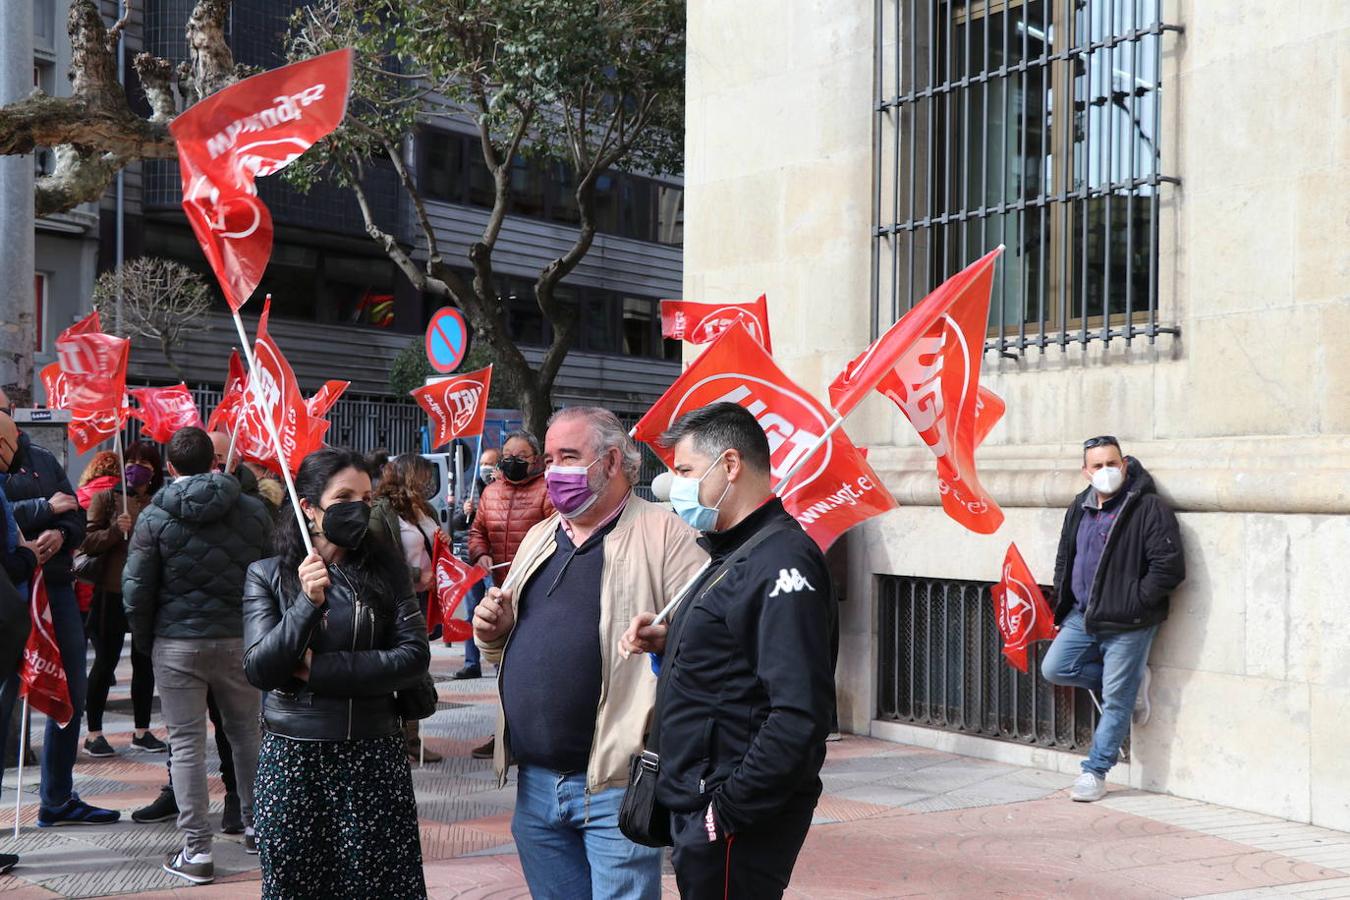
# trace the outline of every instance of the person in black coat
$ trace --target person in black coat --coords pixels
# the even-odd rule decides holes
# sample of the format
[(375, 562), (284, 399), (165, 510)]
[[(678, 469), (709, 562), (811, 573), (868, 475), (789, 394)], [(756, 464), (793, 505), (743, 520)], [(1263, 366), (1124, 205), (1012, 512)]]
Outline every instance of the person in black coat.
[(1150, 716), (1148, 653), (1161, 623), (1168, 617), (1170, 593), (1185, 579), (1185, 567), (1178, 523), (1167, 503), (1158, 494), (1152, 477), (1137, 459), (1123, 455), (1116, 437), (1100, 436), (1084, 442), (1083, 475), (1091, 484), (1068, 506), (1061, 535), (1054, 574), (1054, 616), (1060, 631), (1042, 661), (1042, 675), (1051, 683), (1081, 687), (1100, 695), (1102, 709), (1090, 752), (1070, 793), (1073, 801), (1091, 802), (1106, 796), (1105, 776), (1118, 759), (1120, 746), (1134, 724), (1144, 726)]
[(329, 447), (306, 456), (295, 482), (315, 550), (307, 554), (298, 524), (290, 516), (278, 530), (276, 556), (251, 566), (245, 590), (245, 670), (250, 683), (265, 693), (262, 714), (264, 729), (256, 785), (257, 832), (263, 873), (262, 897), (425, 897), (416, 806), (395, 692), (416, 685), (428, 671), (430, 654), (425, 621), (415, 595), (395, 525), (386, 517), (372, 516), (372, 485), (361, 455)]
[(682, 898), (782, 897), (807, 834), (822, 787), (819, 775), (835, 710), (833, 637), (837, 628), (837, 607), (824, 555), (771, 492), (770, 451), (765, 434), (751, 413), (735, 403), (719, 403), (685, 414), (662, 439), (676, 459), (670, 499), (677, 514), (705, 534), (701, 541), (712, 560), (682, 601), (669, 632), (648, 613), (635, 617), (619, 645), (622, 653), (661, 652), (654, 730), (660, 758), (656, 797), (670, 811), (674, 869)]

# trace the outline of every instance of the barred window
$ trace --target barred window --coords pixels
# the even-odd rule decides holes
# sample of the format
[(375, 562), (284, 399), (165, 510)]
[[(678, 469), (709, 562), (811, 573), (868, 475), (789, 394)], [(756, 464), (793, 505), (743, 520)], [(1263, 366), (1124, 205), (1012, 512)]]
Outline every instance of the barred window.
[(1161, 50), (1166, 32), (1181, 30), (1163, 22), (1163, 0), (876, 0), (876, 112), (874, 157), (873, 332), (884, 329), (946, 278), (1000, 243), (1006, 248), (996, 271), (986, 349), (1016, 356), (1031, 348), (1146, 338), (1149, 343), (1178, 329), (1159, 320), (1158, 261), (1161, 191), (1179, 180), (1161, 171)]

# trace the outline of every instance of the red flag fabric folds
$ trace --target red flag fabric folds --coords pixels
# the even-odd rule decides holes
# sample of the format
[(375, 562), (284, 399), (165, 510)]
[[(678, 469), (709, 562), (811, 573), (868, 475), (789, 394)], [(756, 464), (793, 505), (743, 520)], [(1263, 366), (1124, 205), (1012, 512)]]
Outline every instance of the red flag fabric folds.
[(321, 446), (328, 423), (310, 417), (291, 367), (267, 330), (270, 308), (267, 304), (259, 321), (254, 352), (255, 370), (252, 377), (246, 379), (236, 439), (238, 450), (243, 459), (257, 462), (278, 473), (282, 470), (266, 424), (270, 421), (277, 435), (291, 472), (295, 473), (306, 455)]
[(662, 300), (660, 305), (663, 337), (687, 341), (696, 345), (712, 343), (735, 322), (742, 321), (752, 336), (768, 352), (772, 353), (766, 298), (763, 294), (751, 303), (727, 303), (675, 300)]
[(279, 171), (336, 128), (345, 116), (354, 52), (346, 48), (253, 76), (207, 97), (184, 111), (168, 126), (177, 144), (183, 188), (183, 208), (232, 309), (237, 311), (255, 291), (271, 255), (273, 228), (269, 211), (257, 195), (255, 179)]
[(995, 261), (1002, 249), (992, 251), (944, 283), (898, 321), (840, 374), (830, 387), (830, 399), (839, 415), (847, 415), (873, 388), (896, 403), (937, 458), (938, 484), (946, 514), (967, 528), (982, 535), (995, 532), (1003, 522), (1003, 513), (979, 482), (974, 461), (974, 450), (1002, 414), (1003, 402), (993, 394), (978, 388)]
[(32, 577), (30, 597), (32, 625), (19, 673), (20, 680), (19, 695), (28, 697), (31, 705), (65, 729), (73, 717), (68, 682), (59, 648), (55, 638), (55, 630), (42, 573), (39, 568)]
[(437, 529), (434, 538), (432, 550), (432, 563), (435, 575), (435, 603), (430, 604), (428, 610), (428, 633), (434, 631), (435, 625), (440, 624), (445, 643), (472, 639), (472, 627), (466, 620), (455, 615), (460, 604), (471, 588), (485, 578), (486, 571), (478, 566), (471, 566), (457, 558), (453, 553), (450, 543), (441, 530)]
[(322, 418), (327, 414), (350, 385), (350, 381), (336, 380), (328, 380), (317, 393), (306, 401), (307, 411), (312, 418)]
[(133, 412), (144, 424), (144, 433), (152, 440), (162, 443), (168, 442), (175, 432), (184, 427), (202, 427), (201, 419), (193, 397), (184, 383), (168, 387), (131, 389), (131, 393), (141, 408)]
[(1003, 642), (1003, 653), (1010, 665), (1025, 673), (1027, 669), (1027, 648), (1030, 643), (1042, 640), (1052, 640), (1057, 633), (1050, 607), (1015, 544), (1010, 544), (1003, 564), (1001, 580), (991, 588), (995, 616)]
[[(741, 322), (734, 323), (686, 370), (638, 423), (635, 437), (649, 444), (670, 466), (674, 457), (658, 444), (660, 435), (685, 413), (720, 401), (736, 402), (751, 411), (764, 429), (771, 449), (771, 473), (776, 484), (817, 441), (835, 419), (823, 406), (786, 376)], [(838, 429), (779, 492), (784, 505), (822, 549), (828, 548), (841, 533), (865, 520), (896, 507), (895, 500), (845, 433)]]
[(432, 447), (440, 447), (459, 437), (480, 435), (483, 431), (490, 390), (492, 365), (483, 369), (451, 376), (443, 380), (415, 389), (409, 393), (428, 414), (433, 428)]
[[(84, 454), (98, 444), (113, 437), (127, 417), (126, 374), (130, 340), (102, 333), (99, 315), (96, 311), (60, 334), (54, 343), (59, 359), (56, 374), (48, 375), (50, 364), (42, 373), (51, 406), (72, 412), (69, 435), (78, 452)], [(59, 403), (50, 400), (59, 396)]]
[(207, 431), (233, 431), (235, 422), (244, 400), (247, 383), (247, 373), (239, 351), (234, 349), (231, 354), (222, 398), (208, 420)]
[(68, 410), (73, 414), (68, 427), (68, 434), (78, 453), (83, 454), (114, 435), (123, 418), (110, 410), (88, 413), (71, 410), (68, 404), (66, 377), (60, 368), (60, 362), (52, 362), (39, 372), (47, 395), (48, 408)]

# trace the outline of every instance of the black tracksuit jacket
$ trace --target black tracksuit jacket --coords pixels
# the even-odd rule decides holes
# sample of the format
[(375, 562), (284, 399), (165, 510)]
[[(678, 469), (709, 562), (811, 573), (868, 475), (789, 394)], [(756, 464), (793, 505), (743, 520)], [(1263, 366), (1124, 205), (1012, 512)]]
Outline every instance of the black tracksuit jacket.
[[(835, 704), (832, 637), (837, 626), (836, 602), (823, 554), (775, 497), (730, 530), (706, 535), (701, 541), (713, 559), (701, 583), (681, 606), (669, 636), (658, 685), (660, 771), (657, 792), (662, 804), (676, 812), (704, 810), (711, 802), (725, 834), (749, 829), (786, 809), (813, 809), (821, 792), (820, 772)], [(745, 558), (718, 575), (720, 564), (761, 528), (774, 531)]]
[[(1185, 567), (1178, 523), (1167, 503), (1157, 494), (1153, 478), (1134, 457), (1127, 457), (1127, 492), (1111, 530), (1086, 603), (1083, 626), (1090, 634), (1115, 633), (1151, 626), (1166, 620), (1169, 608), (1169, 593), (1185, 579)], [(1071, 586), (1079, 525), (1085, 512), (1083, 504), (1093, 490), (1091, 486), (1074, 498), (1066, 513), (1055, 565), (1055, 622), (1059, 625), (1072, 610), (1077, 600)]]

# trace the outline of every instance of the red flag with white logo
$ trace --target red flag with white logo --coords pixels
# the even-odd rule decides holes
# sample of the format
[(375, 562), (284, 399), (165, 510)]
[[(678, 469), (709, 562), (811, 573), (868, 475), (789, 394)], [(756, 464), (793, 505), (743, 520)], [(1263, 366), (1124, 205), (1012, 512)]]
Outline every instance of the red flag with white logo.
[(28, 697), (31, 705), (65, 729), (73, 717), (68, 681), (55, 635), (54, 625), (42, 572), (38, 569), (31, 580), (30, 599), (32, 624), (19, 672), (20, 683), (19, 695)]
[(676, 340), (682, 340), (698, 345), (712, 343), (735, 322), (742, 321), (752, 336), (767, 352), (772, 353), (766, 297), (762, 293), (758, 299), (750, 303), (732, 302), (723, 303), (702, 301), (662, 300), (660, 305), (663, 337)]
[(452, 376), (416, 389), (410, 392), (416, 401), (428, 414), (433, 428), (432, 447), (441, 447), (456, 438), (479, 435), (483, 432), (490, 391), (492, 369), (490, 365), (484, 369)]
[[(771, 451), (771, 475), (775, 484), (817, 443), (835, 417), (784, 374), (742, 323), (736, 322), (695, 361), (637, 424), (635, 437), (647, 443), (671, 466), (674, 456), (659, 444), (660, 435), (685, 413), (721, 401), (735, 402), (748, 409), (764, 428)], [(822, 549), (827, 549), (841, 533), (871, 517), (897, 507), (893, 497), (845, 433), (838, 429), (779, 492), (785, 507)]]
[(47, 395), (48, 408), (71, 411), (71, 421), (68, 425), (68, 435), (77, 452), (83, 454), (99, 444), (113, 437), (125, 417), (125, 409), (120, 417), (111, 410), (106, 410), (86, 413), (69, 409), (65, 374), (61, 371), (59, 362), (52, 362), (39, 372)]
[(1032, 642), (1053, 639), (1057, 633), (1050, 607), (1015, 544), (1010, 544), (1004, 559), (1001, 581), (991, 587), (995, 617), (1003, 642), (1003, 653), (1011, 665), (1023, 672), (1027, 672), (1027, 648)]
[(243, 404), (247, 383), (247, 374), (240, 353), (235, 349), (231, 354), (222, 398), (208, 420), (207, 430), (212, 432), (219, 431), (228, 432), (234, 429), (236, 419)]
[(291, 367), (268, 331), (270, 303), (265, 306), (258, 325), (254, 354), (255, 366), (253, 374), (246, 381), (236, 439), (239, 454), (243, 459), (257, 462), (278, 473), (282, 470), (267, 427), (268, 420), (272, 423), (292, 474), (297, 471), (303, 458), (321, 445), (326, 423), (311, 418)]
[(990, 298), (998, 248), (948, 280), (905, 315), (841, 373), (830, 387), (831, 401), (839, 415), (847, 415), (873, 388), (897, 404), (937, 459), (938, 484), (944, 510), (953, 519), (974, 532), (988, 535), (1000, 528), (1004, 514), (978, 481), (974, 458), (975, 449), (1002, 414), (1003, 402), (990, 392), (980, 392), (979, 381)]
[(322, 418), (327, 414), (350, 385), (350, 381), (336, 380), (329, 380), (310, 398), (306, 402), (307, 411), (312, 418)]
[(481, 566), (471, 566), (457, 558), (443, 532), (438, 527), (434, 537), (431, 558), (434, 574), (434, 593), (436, 602), (429, 605), (428, 614), (428, 634), (432, 632), (437, 624), (441, 625), (445, 644), (472, 639), (472, 627), (465, 619), (455, 614), (464, 598), (473, 587), (485, 578), (486, 572)]
[(43, 370), (42, 377), (49, 396), (49, 406), (70, 411), (73, 417), (68, 430), (71, 441), (81, 455), (115, 435), (128, 415), (125, 383), (130, 340), (102, 333), (99, 315), (96, 311), (60, 334), (55, 342), (59, 360)]
[(136, 400), (140, 408), (132, 412), (144, 423), (144, 432), (152, 440), (162, 443), (168, 442), (175, 432), (184, 427), (203, 427), (194, 398), (184, 383), (168, 387), (131, 389), (130, 393)]
[(215, 93), (186, 109), (168, 126), (177, 144), (183, 188), (183, 208), (232, 309), (237, 311), (255, 291), (270, 257), (274, 229), (269, 211), (257, 195), (256, 178), (278, 172), (339, 125), (345, 114), (351, 79), (353, 50), (343, 49), (253, 76)]

